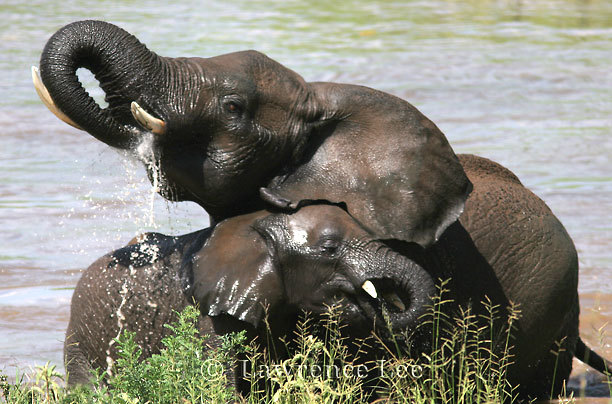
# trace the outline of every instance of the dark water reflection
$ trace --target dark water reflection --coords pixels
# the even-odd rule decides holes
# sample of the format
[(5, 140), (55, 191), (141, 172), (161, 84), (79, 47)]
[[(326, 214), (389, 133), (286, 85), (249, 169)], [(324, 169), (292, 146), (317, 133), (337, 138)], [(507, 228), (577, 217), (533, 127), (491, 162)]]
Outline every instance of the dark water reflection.
[(443, 129), (456, 151), (481, 154), (508, 166), (555, 211), (572, 235), (580, 254), (581, 332), (584, 339), (612, 359), (612, 337), (599, 338), (612, 316), (612, 171), (612, 117), (612, 3), (604, 1), (389, 1), (377, 3), (362, 0), (342, 1), (197, 2), (193, 0), (170, 6), (156, 0), (59, 2), (3, 0), (0, 15), (0, 224), (0, 368), (11, 374), (15, 365), (25, 367), (50, 360), (61, 366), (61, 349), (71, 291), (82, 269), (102, 254), (122, 245), (139, 232), (154, 230), (177, 234), (208, 225), (200, 209), (190, 204), (169, 205), (158, 197), (152, 199), (142, 168), (56, 119), (39, 103), (30, 81), (29, 66), (36, 64), (45, 42), (54, 31), (70, 21), (87, 18), (105, 19), (128, 29), (159, 54), (170, 56), (208, 56), (248, 48), (259, 49), (302, 74), (308, 80), (327, 80), (362, 84), (388, 91), (412, 102)]

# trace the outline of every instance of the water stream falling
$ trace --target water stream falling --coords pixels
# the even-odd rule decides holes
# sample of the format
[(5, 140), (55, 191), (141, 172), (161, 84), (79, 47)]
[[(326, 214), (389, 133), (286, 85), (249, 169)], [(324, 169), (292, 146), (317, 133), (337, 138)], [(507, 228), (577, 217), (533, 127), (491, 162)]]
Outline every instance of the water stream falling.
[(148, 219), (146, 222), (146, 226), (155, 228), (155, 212), (154, 207), (155, 199), (160, 190), (160, 177), (161, 179), (160, 165), (155, 156), (154, 149), (154, 135), (148, 131), (144, 136), (142, 136), (140, 142), (135, 149), (138, 159), (145, 165), (146, 169), (150, 174), (152, 181), (149, 198), (149, 206)]

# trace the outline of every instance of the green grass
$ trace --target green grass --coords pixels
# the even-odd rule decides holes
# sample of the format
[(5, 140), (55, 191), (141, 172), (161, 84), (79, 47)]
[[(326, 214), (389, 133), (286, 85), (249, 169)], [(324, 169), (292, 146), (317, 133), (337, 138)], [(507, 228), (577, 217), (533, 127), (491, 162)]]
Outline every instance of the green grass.
[(46, 365), (37, 367), (35, 374), (28, 382), (23, 375), (18, 375), (16, 384), (6, 384), (6, 376), (1, 387), (4, 403), (119, 403), (124, 404), (147, 403), (192, 403), (229, 402), (236, 394), (228, 384), (226, 374), (221, 364), (233, 364), (235, 352), (240, 350), (245, 339), (244, 333), (232, 334), (221, 337), (221, 346), (217, 349), (204, 349), (207, 338), (199, 338), (195, 324), (200, 313), (193, 307), (188, 307), (179, 317), (177, 322), (169, 326), (174, 333), (163, 340), (164, 349), (160, 353), (140, 362), (141, 350), (134, 341), (132, 333), (127, 332), (122, 334), (117, 341), (119, 348), (119, 356), (111, 376), (105, 375), (101, 372), (92, 376), (95, 380), (93, 389), (82, 387), (70, 390), (63, 388), (64, 378), (55, 371), (55, 366)]
[[(501, 318), (499, 306), (494, 305), (489, 301), (482, 302), (482, 308), (477, 315), (469, 308), (464, 308), (452, 318), (445, 306), (451, 305), (452, 301), (442, 299), (446, 291), (443, 283), (439, 295), (433, 299), (433, 305), (422, 324), (431, 327), (431, 353), (416, 358), (402, 357), (401, 353), (392, 355), (395, 361), (390, 367), (398, 369), (388, 373), (392, 376), (385, 379), (388, 396), (398, 402), (417, 403), (443, 402), (448, 403), (511, 403), (516, 401), (516, 388), (509, 384), (506, 377), (508, 368), (512, 363), (512, 351), (511, 338), (514, 323), (520, 314), (516, 307), (508, 307), (507, 323), (500, 325), (497, 320)], [(408, 378), (392, 377), (404, 369), (418, 369), (414, 377)]]
[[(280, 355), (247, 342), (244, 333), (222, 336), (220, 346), (214, 349), (207, 348), (210, 339), (200, 337), (196, 330), (198, 310), (188, 307), (170, 327), (174, 334), (163, 340), (164, 348), (161, 353), (140, 361), (140, 349), (134, 342), (132, 333), (123, 333), (117, 341), (121, 353), (110, 376), (100, 373), (94, 376), (94, 388), (81, 387), (70, 390), (64, 389), (64, 378), (51, 365), (39, 366), (33, 375), (17, 375), (16, 383), (7, 383), (4, 375), (0, 380), (0, 402), (19, 403), (219, 403), (236, 401), (243, 403), (363, 403), (386, 399), (396, 403), (513, 403), (517, 392), (506, 380), (506, 372), (512, 361), (511, 337), (513, 326), (519, 314), (515, 308), (509, 308), (510, 316), (501, 326), (495, 319), (501, 318), (500, 308), (486, 301), (478, 315), (467, 309), (456, 316), (448, 316), (445, 307), (450, 301), (437, 297), (422, 324), (431, 336), (431, 353), (410, 357), (400, 346), (412, 336), (400, 334), (390, 340), (375, 336), (363, 341), (349, 342), (343, 335), (335, 307), (321, 322), (305, 316), (299, 323), (294, 338), (284, 344), (283, 350), (291, 353), (275, 360)], [(247, 368), (246, 385), (250, 385), (250, 393), (245, 397), (239, 396), (229, 382), (232, 368)], [(364, 363), (365, 354), (373, 349), (385, 351), (384, 360)], [(365, 369), (373, 370), (376, 377), (365, 377)]]

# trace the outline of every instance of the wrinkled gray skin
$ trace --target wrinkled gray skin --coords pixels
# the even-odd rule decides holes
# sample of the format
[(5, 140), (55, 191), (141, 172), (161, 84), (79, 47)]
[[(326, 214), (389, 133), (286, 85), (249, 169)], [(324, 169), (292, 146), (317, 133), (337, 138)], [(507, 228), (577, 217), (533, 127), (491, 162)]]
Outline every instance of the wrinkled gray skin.
[[(304, 310), (317, 315), (326, 312), (329, 305), (342, 306), (342, 321), (349, 326), (352, 335), (367, 336), (377, 322), (381, 322), (384, 301), (370, 298), (360, 287), (367, 280), (392, 286), (405, 305), (405, 310), (389, 309), (389, 317), (396, 331), (415, 328), (435, 288), (432, 278), (418, 263), (393, 251), (365, 231), (340, 207), (323, 204), (303, 207), (294, 214), (260, 211), (227, 219), (213, 228), (178, 237), (171, 237), (153, 233), (147, 234), (144, 241), (134, 243), (101, 258), (88, 268), (78, 283), (72, 299), (71, 314), (65, 342), (65, 358), (69, 384), (86, 383), (92, 367), (106, 369), (118, 355), (112, 341), (123, 329), (136, 332), (135, 340), (143, 349), (144, 358), (158, 352), (162, 339), (169, 331), (162, 326), (176, 318), (172, 311), (180, 311), (189, 304), (199, 303), (202, 314), (198, 326), (201, 333), (212, 335), (211, 345), (218, 343), (217, 335), (246, 329), (251, 337), (265, 335), (266, 327), (263, 318), (267, 312), (273, 337), (291, 336), (299, 316)], [(383, 295), (386, 289), (382, 286), (378, 288)]]
[[(486, 263), (469, 270), (462, 269), (453, 273), (457, 297), (469, 296), (473, 287), (499, 303), (514, 302), (521, 311), (514, 339), (514, 366), (510, 369), (509, 380), (520, 385), (519, 392), (525, 396), (549, 399), (552, 390), (554, 398), (560, 393), (563, 382), (569, 377), (577, 343), (581, 343), (578, 334), (579, 303), (578, 298), (578, 261), (574, 244), (561, 223), (543, 201), (522, 185), (515, 175), (497, 163), (473, 155), (460, 155), (460, 161), (474, 187), (459, 222), (469, 234), (470, 241), (464, 247), (455, 242), (447, 242), (451, 246), (449, 254), (456, 258), (463, 256), (460, 250), (474, 248)], [(564, 351), (559, 355), (555, 374), (555, 356), (549, 352), (557, 349), (556, 342), (564, 339)], [(555, 387), (551, 389), (553, 374), (555, 378)], [(451, 232), (442, 237), (452, 237)], [(434, 252), (437, 257), (445, 255)]]
[[(40, 62), (41, 78), (58, 108), (78, 126), (112, 147), (134, 150), (150, 135), (132, 116), (130, 105), (134, 100), (151, 115), (165, 121), (166, 133), (153, 136), (152, 157), (145, 158), (150, 178), (160, 184), (160, 194), (171, 200), (190, 200), (199, 203), (216, 221), (264, 208), (264, 200), (278, 207), (297, 206), (301, 201), (322, 199), (335, 203), (344, 203), (353, 217), (378, 237), (416, 242), (424, 246), (430, 245), (460, 215), (471, 186), (444, 135), (433, 123), (407, 102), (385, 93), (361, 86), (321, 82), (307, 83), (297, 74), (259, 52), (247, 51), (206, 58), (164, 58), (150, 51), (134, 37), (116, 26), (100, 21), (81, 21), (67, 25), (52, 36), (44, 48)], [(109, 108), (101, 109), (79, 83), (75, 72), (80, 66), (92, 70), (105, 93)]]
[[(486, 296), (503, 309), (512, 301), (520, 306), (521, 312), (514, 335), (514, 363), (508, 376), (524, 397), (549, 398), (556, 357), (549, 352), (562, 338), (564, 350), (558, 358), (553, 395), (557, 394), (570, 373), (572, 357), (584, 358), (585, 348), (593, 359), (597, 355), (584, 347), (578, 336), (577, 258), (573, 243), (561, 224), (543, 202), (523, 186), (512, 173), (495, 163), (475, 156), (461, 155), (460, 160), (475, 188), (459, 221), (451, 225), (436, 244), (427, 249), (401, 241), (383, 241), (363, 228), (340, 207), (327, 205), (304, 206), (294, 214), (261, 211), (228, 219), (215, 228), (180, 237), (149, 236), (149, 241), (124, 248), (100, 259), (85, 272), (74, 294), (66, 345), (66, 366), (72, 383), (85, 381), (90, 366), (105, 367), (109, 342), (119, 331), (119, 326), (137, 332), (137, 340), (148, 355), (157, 350), (164, 330), (160, 324), (171, 319), (171, 310), (179, 310), (192, 301), (199, 302), (203, 314), (200, 324), (201, 332), (214, 335), (238, 329), (262, 330), (263, 305), (268, 305), (272, 327), (281, 335), (292, 332), (297, 314), (302, 309), (319, 313), (326, 304), (341, 303), (344, 308), (344, 321), (351, 326), (351, 336), (367, 334), (380, 320), (383, 306), (388, 307), (393, 328), (414, 330), (437, 280), (451, 278), (449, 297), (461, 305), (477, 305)], [(364, 280), (371, 280), (379, 291), (379, 299), (372, 299), (360, 287)], [(405, 311), (394, 309), (386, 296), (395, 291), (405, 306)], [(429, 349), (417, 335), (415, 351)], [(137, 252), (152, 248), (156, 251), (155, 257)]]

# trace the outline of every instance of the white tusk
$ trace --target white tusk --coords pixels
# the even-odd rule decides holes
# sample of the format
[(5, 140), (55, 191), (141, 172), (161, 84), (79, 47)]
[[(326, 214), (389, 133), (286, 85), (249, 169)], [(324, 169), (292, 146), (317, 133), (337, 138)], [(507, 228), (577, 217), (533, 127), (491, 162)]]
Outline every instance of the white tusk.
[(164, 134), (166, 129), (166, 125), (164, 121), (160, 119), (154, 117), (147, 112), (134, 101), (131, 104), (131, 111), (133, 116), (140, 125), (154, 133), (159, 135)]
[(60, 110), (56, 105), (45, 86), (39, 75), (38, 67), (32, 66), (32, 79), (37, 93), (42, 101), (49, 110), (61, 120), (70, 125), (78, 129), (83, 130), (80, 126), (73, 121)]
[(364, 291), (373, 298), (377, 299), (377, 293), (376, 289), (374, 285), (370, 280), (366, 280), (361, 286)]
[(395, 292), (391, 292), (391, 293), (386, 294), (383, 296), (386, 301), (392, 304), (396, 307), (401, 311), (405, 311), (406, 309), (405, 305), (399, 297)]

